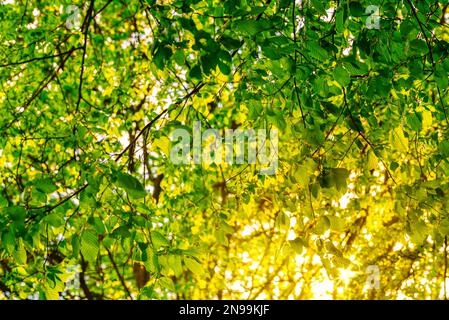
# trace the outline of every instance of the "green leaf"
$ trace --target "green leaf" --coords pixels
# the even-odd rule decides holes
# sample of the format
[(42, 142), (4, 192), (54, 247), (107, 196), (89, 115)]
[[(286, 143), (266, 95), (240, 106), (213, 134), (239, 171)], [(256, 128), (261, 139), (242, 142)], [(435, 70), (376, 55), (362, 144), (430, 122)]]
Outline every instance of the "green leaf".
[(219, 61), (218, 64), (218, 66), (220, 70), (224, 75), (228, 75), (231, 74), (231, 68), (225, 63), (221, 61)]
[(5, 207), (7, 207), (8, 203), (7, 199), (5, 198), (0, 194), (0, 208)]
[(21, 265), (26, 265), (27, 261), (27, 256), (24, 244), (23, 245), (23, 241), (20, 237), (19, 239), (14, 252), (13, 255), (15, 262)]
[(253, 36), (265, 30), (267, 30), (271, 27), (270, 23), (266, 20), (250, 20), (244, 19), (242, 20), (238, 20), (233, 23), (233, 28), (241, 32), (241, 33)]
[(215, 230), (215, 236), (218, 243), (224, 246), (228, 246), (229, 245), (229, 241), (223, 229), (219, 228), (220, 229)]
[(321, 14), (324, 15), (326, 14), (326, 10), (322, 0), (310, 0), (312, 5), (312, 8), (316, 10)]
[(335, 168), (331, 170), (335, 179), (335, 183), (336, 187), (338, 190), (342, 190), (347, 188), (347, 185), (346, 180), (347, 180), (349, 176), (349, 172), (347, 169), (343, 168)]
[(224, 50), (220, 50), (217, 55), (216, 57), (221, 61), (224, 63), (228, 64), (232, 64), (232, 57), (228, 51)]
[(201, 79), (202, 77), (201, 68), (199, 64), (197, 64), (191, 68), (189, 72), (189, 77), (197, 79)]
[(343, 87), (345, 87), (349, 85), (350, 81), (350, 77), (348, 72), (341, 66), (337, 66), (334, 70), (333, 75), (336, 81)]
[(81, 239), (81, 252), (83, 256), (87, 261), (94, 262), (96, 259), (99, 252), (99, 243), (97, 235), (93, 232), (91, 231), (87, 231), (82, 234)]
[(428, 47), (425, 41), (421, 39), (415, 39), (410, 42), (410, 50), (411, 54), (416, 55), (423, 55), (428, 53)]
[(232, 38), (227, 36), (223, 36), (221, 39), (221, 42), (226, 48), (231, 49), (238, 49), (241, 45), (241, 41), (237, 39)]
[(123, 225), (119, 226), (115, 229), (113, 231), (111, 235), (114, 238), (128, 238), (132, 235), (131, 234), (129, 230), (131, 228), (127, 225)]
[(79, 254), (80, 250), (80, 237), (76, 234), (72, 237), (71, 241), (72, 249), (72, 257), (77, 258)]
[(307, 41), (306, 44), (306, 48), (307, 48), (310, 55), (314, 58), (320, 61), (322, 61), (326, 60), (329, 56), (328, 52), (323, 48), (322, 48), (318, 42), (314, 41)]
[(421, 245), (427, 237), (429, 233), (429, 230), (426, 225), (423, 221), (410, 221), (408, 224), (408, 233), (413, 243), (418, 244), (416, 245)]
[(190, 257), (185, 257), (184, 260), (184, 262), (186, 266), (189, 270), (195, 274), (199, 275), (203, 275), (204, 273), (203, 267), (194, 259)]
[(2, 245), (11, 255), (15, 250), (15, 247), (16, 243), (15, 238), (14, 231), (10, 229), (10, 230), (2, 232), (2, 238), (1, 236), (2, 242), (1, 246)]
[(205, 54), (207, 55), (203, 55), (200, 59), (201, 63), (201, 66), (203, 73), (207, 75), (214, 71), (216, 66), (217, 66), (217, 60), (215, 56), (216, 55), (210, 54)]
[(291, 247), (295, 252), (295, 253), (300, 254), (302, 253), (304, 246), (304, 240), (300, 238), (296, 238), (293, 240), (289, 240), (289, 243)]
[(281, 113), (275, 112), (268, 116), (269, 121), (279, 129), (282, 131), (284, 131), (286, 127), (286, 123), (284, 117)]
[(438, 148), (440, 152), (445, 158), (449, 158), (449, 140), (444, 140), (439, 143)]
[(102, 235), (106, 233), (106, 229), (104, 224), (102, 220), (98, 217), (92, 217), (92, 216), (88, 218), (88, 223), (94, 227), (96, 231), (99, 235)]
[(330, 228), (335, 231), (343, 231), (345, 228), (345, 220), (339, 217), (335, 216), (328, 215), (327, 217), (328, 217), (330, 224)]
[(157, 249), (164, 246), (170, 246), (170, 242), (160, 233), (157, 231), (151, 231), (151, 239), (154, 246)]
[(296, 166), (292, 167), (293, 172), (292, 173), (292, 177), (294, 178), (295, 182), (299, 184), (301, 188), (305, 188), (308, 186), (312, 176), (311, 175), (314, 171), (316, 167), (316, 165), (312, 158), (308, 158), (302, 163)]
[(249, 112), (248, 117), (250, 120), (254, 120), (258, 118), (261, 113), (262, 113), (263, 109), (259, 102), (255, 100), (250, 100), (248, 103), (248, 110)]
[(343, 255), (340, 250), (338, 250), (335, 246), (332, 241), (326, 241), (325, 244), (325, 248), (328, 253), (339, 257), (343, 257)]
[(390, 165), (390, 170), (395, 171), (399, 166), (399, 164), (397, 162), (393, 161)]
[(23, 223), (25, 219), (26, 215), (26, 210), (22, 207), (10, 207), (5, 209), (9, 215), (12, 220), (16, 222)]
[(48, 194), (52, 193), (57, 190), (57, 188), (51, 180), (47, 178), (48, 179), (40, 179), (33, 181), (33, 184), (37, 189), (38, 190), (46, 194)]
[(335, 20), (336, 18), (336, 31), (341, 34), (342, 33), (344, 32), (345, 27), (344, 10), (340, 9), (337, 9), (336, 15)]
[(174, 61), (180, 66), (184, 66), (185, 62), (185, 58), (184, 53), (182, 50), (177, 50), (173, 56)]
[(328, 230), (330, 226), (330, 222), (328, 217), (326, 216), (321, 216), (313, 229), (313, 232), (318, 235), (322, 235), (323, 234)]
[(447, 217), (443, 219), (442, 219), (439, 226), (439, 230), (443, 235), (448, 236), (449, 234), (449, 218)]
[(139, 293), (138, 300), (149, 299), (153, 299), (155, 296), (154, 284), (148, 284), (144, 287), (143, 287)]
[(169, 255), (168, 258), (168, 262), (171, 269), (172, 269), (176, 276), (180, 276), (182, 273), (182, 260), (180, 255), (174, 254), (176, 255)]
[(400, 152), (404, 152), (404, 153), (408, 151), (409, 145), (408, 139), (405, 137), (403, 129), (400, 127), (398, 127), (393, 130), (390, 131), (390, 141), (395, 149), (399, 151)]
[(348, 71), (351, 76), (363, 76), (367, 74), (368, 72), (368, 66), (365, 64), (359, 61), (351, 61), (344, 63), (344, 66), (347, 71)]
[(65, 223), (64, 219), (62, 218), (62, 214), (55, 213), (51, 213), (47, 215), (43, 220), (53, 227), (59, 227), (64, 225)]
[(58, 288), (55, 286), (52, 287), (50, 284), (46, 283), (44, 289), (45, 299), (50, 300), (59, 300), (60, 297), (59, 294)]
[(336, 187), (337, 190), (342, 190), (346, 189), (347, 185), (346, 181), (349, 176), (349, 172), (347, 169), (341, 168), (327, 168), (329, 169), (324, 169), (319, 178), (319, 180), (321, 187), (325, 188), (329, 188)]
[(153, 61), (157, 68), (161, 70), (163, 70), (165, 66), (170, 58), (172, 54), (172, 51), (170, 47), (166, 46), (159, 46), (158, 50), (156, 52), (153, 57)]
[(146, 196), (146, 192), (143, 186), (138, 179), (128, 174), (120, 172), (118, 172), (117, 175), (117, 185), (122, 188), (133, 198), (137, 199), (142, 198)]
[(173, 292), (175, 292), (176, 291), (174, 283), (172, 279), (168, 277), (161, 277), (159, 280), (161, 287), (169, 290)]
[(276, 218), (275, 225), (276, 227), (280, 229), (283, 228), (288, 228), (290, 224), (290, 220), (288, 216), (283, 212), (279, 212)]
[(155, 254), (153, 250), (149, 247), (145, 248), (147, 249), (142, 250), (142, 260), (147, 271), (151, 273), (158, 273), (160, 269), (160, 267), (157, 254)]
[(434, 74), (434, 78), (439, 88), (447, 88), (449, 83), (448, 76), (448, 72), (444, 69), (443, 65), (439, 64), (436, 66), (436, 70)]
[(406, 120), (411, 129), (417, 132), (420, 132), (422, 129), (422, 117), (420, 113), (417, 113), (415, 112), (411, 114), (407, 114)]
[(361, 17), (365, 15), (365, 9), (360, 3), (360, 2), (355, 1), (351, 1), (349, 4), (350, 11), (350, 15), (354, 17)]

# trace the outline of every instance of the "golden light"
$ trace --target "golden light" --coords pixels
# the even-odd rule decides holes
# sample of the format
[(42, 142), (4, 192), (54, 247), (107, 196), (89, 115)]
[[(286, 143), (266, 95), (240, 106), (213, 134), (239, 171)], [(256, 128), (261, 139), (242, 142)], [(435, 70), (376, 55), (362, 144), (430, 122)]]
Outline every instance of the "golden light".
[(346, 286), (352, 278), (358, 273), (349, 269), (339, 269), (339, 278)]

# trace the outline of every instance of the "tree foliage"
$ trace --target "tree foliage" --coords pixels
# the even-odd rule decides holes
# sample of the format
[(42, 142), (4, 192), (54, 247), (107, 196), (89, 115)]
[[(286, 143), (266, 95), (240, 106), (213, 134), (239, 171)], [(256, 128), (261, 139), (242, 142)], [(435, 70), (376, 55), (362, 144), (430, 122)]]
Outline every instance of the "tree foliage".
[[(449, 169), (448, 114), (449, 35), (446, 2), (423, 0), (302, 1), (276, 0), (160, 0), (92, 0), (88, 2), (4, 0), (0, 6), (0, 291), (3, 298), (82, 299), (195, 299), (236, 298), (307, 299), (316, 297), (381, 299), (446, 297)], [(275, 175), (261, 175), (255, 164), (175, 165), (169, 161), (170, 133), (177, 128), (189, 129), (199, 119), (205, 128), (279, 129), (279, 167)], [(379, 288), (366, 287), (370, 265), (379, 268)], [(379, 28), (367, 27), (373, 13), (365, 9), (374, 5), (380, 9)]]

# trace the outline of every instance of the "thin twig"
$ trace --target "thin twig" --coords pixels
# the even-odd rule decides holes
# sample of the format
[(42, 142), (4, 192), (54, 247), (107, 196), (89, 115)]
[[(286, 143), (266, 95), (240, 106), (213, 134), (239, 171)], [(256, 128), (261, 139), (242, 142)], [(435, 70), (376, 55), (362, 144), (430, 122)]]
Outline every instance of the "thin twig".
[(108, 254), (108, 256), (117, 274), (120, 281), (126, 292), (131, 300), (133, 300), (133, 298), (127, 286), (123, 277), (119, 271), (119, 270), (116, 264), (110, 251), (106, 246), (105, 248)]

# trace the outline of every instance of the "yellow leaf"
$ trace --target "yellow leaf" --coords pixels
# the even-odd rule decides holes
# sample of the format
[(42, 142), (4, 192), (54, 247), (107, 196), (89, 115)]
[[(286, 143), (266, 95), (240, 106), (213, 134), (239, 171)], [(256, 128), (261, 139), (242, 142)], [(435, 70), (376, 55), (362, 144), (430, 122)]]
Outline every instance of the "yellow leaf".
[(397, 151), (402, 152), (407, 152), (408, 150), (409, 143), (408, 139), (404, 136), (404, 133), (401, 127), (396, 127), (390, 134), (390, 142)]
[(376, 155), (375, 155), (373, 151), (369, 151), (368, 155), (367, 168), (369, 170), (377, 169), (378, 167), (378, 163), (379, 161)]
[(152, 145), (152, 149), (155, 150), (158, 148), (166, 155), (169, 155), (170, 151), (170, 141), (167, 137), (163, 136), (158, 139), (155, 140)]
[(316, 163), (311, 158), (307, 158), (302, 164), (298, 165), (295, 172), (294, 173), (294, 177), (297, 183), (299, 183), (301, 187), (305, 187), (309, 184), (311, 176), (313, 176), (315, 168), (316, 168)]
[(423, 130), (425, 130), (429, 128), (432, 124), (432, 115), (431, 111), (425, 110), (422, 113), (422, 126)]

